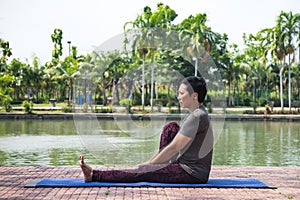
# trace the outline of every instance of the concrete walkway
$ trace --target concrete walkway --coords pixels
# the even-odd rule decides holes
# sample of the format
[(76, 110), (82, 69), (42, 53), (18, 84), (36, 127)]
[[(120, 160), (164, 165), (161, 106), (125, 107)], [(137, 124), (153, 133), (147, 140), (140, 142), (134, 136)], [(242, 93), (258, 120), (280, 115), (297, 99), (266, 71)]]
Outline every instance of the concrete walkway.
[(57, 200), (62, 199), (126, 199), (147, 199), (151, 200), (178, 199), (255, 199), (270, 199), (274, 200), (287, 199), (300, 199), (300, 167), (255, 167), (251, 166), (247, 167), (217, 166), (213, 166), (211, 174), (211, 178), (253, 178), (258, 179), (272, 186), (278, 187), (275, 189), (261, 189), (219, 188), (180, 188), (142, 187), (138, 188), (124, 187), (113, 187), (109, 188), (105, 187), (77, 188), (24, 188), (25, 185), (35, 179), (46, 178), (48, 177), (53, 178), (71, 178), (81, 177), (81, 171), (79, 167), (36, 167), (30, 166), (28, 167), (0, 167), (0, 199), (53, 199)]

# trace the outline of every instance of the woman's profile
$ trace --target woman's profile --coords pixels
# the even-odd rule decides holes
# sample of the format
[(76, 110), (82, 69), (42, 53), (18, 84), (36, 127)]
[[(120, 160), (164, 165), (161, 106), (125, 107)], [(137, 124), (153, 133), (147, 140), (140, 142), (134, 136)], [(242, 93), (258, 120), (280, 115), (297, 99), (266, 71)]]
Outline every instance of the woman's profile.
[(93, 169), (84, 162), (84, 157), (80, 155), (80, 166), (83, 172), (85, 182), (139, 182), (143, 181), (152, 182), (177, 183), (207, 183), (211, 168), (213, 149), (213, 134), (209, 116), (203, 103), (207, 93), (207, 89), (205, 79), (201, 77), (190, 76), (181, 81), (178, 91), (178, 100), (181, 106), (188, 109), (189, 113), (180, 125), (175, 122), (167, 123), (163, 128), (160, 140), (160, 145), (158, 153), (147, 163), (142, 164), (134, 168), (123, 170), (118, 169), (104, 170), (99, 170)]

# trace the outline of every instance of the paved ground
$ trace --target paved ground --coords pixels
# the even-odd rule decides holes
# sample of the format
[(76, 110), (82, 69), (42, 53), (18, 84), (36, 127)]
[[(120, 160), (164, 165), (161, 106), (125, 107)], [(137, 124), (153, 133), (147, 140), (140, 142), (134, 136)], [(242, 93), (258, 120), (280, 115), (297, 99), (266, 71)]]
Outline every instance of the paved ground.
[(166, 188), (142, 187), (138, 188), (122, 187), (113, 187), (109, 188), (105, 187), (77, 188), (23, 188), (27, 183), (34, 179), (50, 177), (52, 178), (73, 177), (81, 177), (81, 170), (77, 167), (0, 167), (0, 199), (65, 199), (126, 199), (147, 199), (152, 200), (157, 199), (161, 200), (166, 199), (242, 199), (270, 199), (274, 200), (281, 199), (300, 199), (300, 167), (242, 167), (220, 166), (214, 166), (211, 173), (211, 178), (255, 178), (278, 188), (276, 189), (239, 189), (197, 188)]

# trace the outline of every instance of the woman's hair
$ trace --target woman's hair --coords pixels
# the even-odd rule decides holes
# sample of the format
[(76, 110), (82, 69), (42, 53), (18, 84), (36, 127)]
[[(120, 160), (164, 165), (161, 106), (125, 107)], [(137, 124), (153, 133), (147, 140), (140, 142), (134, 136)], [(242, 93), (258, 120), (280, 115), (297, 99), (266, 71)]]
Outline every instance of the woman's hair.
[(187, 86), (187, 89), (190, 95), (192, 95), (194, 92), (198, 94), (198, 101), (201, 103), (203, 103), (205, 99), (207, 92), (206, 83), (204, 78), (202, 77), (191, 76), (184, 78), (181, 82), (181, 84), (183, 84)]

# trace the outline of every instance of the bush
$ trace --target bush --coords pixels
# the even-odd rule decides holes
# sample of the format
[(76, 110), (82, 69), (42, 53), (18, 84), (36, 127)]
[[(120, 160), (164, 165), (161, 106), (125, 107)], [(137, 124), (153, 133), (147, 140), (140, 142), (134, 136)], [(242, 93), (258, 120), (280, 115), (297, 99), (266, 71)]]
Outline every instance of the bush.
[(182, 112), (180, 110), (176, 109), (169, 109), (169, 113), (172, 114), (180, 114)]
[(126, 107), (131, 104), (131, 100), (126, 98), (127, 99), (123, 99), (119, 101), (120, 106)]
[(103, 104), (104, 102), (103, 98), (99, 97), (101, 98), (96, 99), (95, 105), (96, 104)]
[(88, 110), (88, 104), (86, 103), (85, 102), (82, 106), (82, 111), (86, 113)]
[(272, 112), (275, 114), (298, 114), (298, 111), (296, 110), (277, 110)]
[(23, 107), (25, 112), (29, 114), (33, 113), (33, 105), (32, 101), (28, 102), (30, 101), (24, 100), (22, 103), (22, 107)]
[[(141, 97), (141, 93), (135, 92), (133, 97), (132, 104), (133, 105), (141, 105), (142, 103)], [(144, 97), (145, 99), (145, 96)]]
[(67, 105), (62, 107), (62, 111), (65, 113), (72, 113), (73, 111), (73, 107), (71, 105)]
[(258, 100), (258, 102), (260, 106), (264, 106), (268, 104), (268, 102), (266, 98), (262, 97), (261, 96)]
[(101, 105), (100, 109), (98, 106), (95, 106), (95, 108), (94, 112), (97, 113), (112, 113), (112, 109), (111, 106), (106, 107), (102, 107)]
[(256, 110), (254, 113), (254, 110), (246, 110), (242, 112), (244, 113), (242, 114), (264, 114), (264, 111), (262, 110)]
[(212, 113), (213, 109), (212, 111), (212, 106), (211, 102), (207, 102), (207, 105), (206, 105), (209, 113)]
[(12, 109), (12, 105), (11, 104), (12, 100), (11, 97), (7, 96), (9, 97), (4, 97), (2, 100), (2, 104), (4, 107), (6, 112), (10, 112)]
[(292, 102), (292, 106), (296, 109), (296, 108), (300, 108), (300, 101), (295, 100)]
[(121, 101), (119, 102), (121, 106), (126, 108), (126, 109), (130, 114), (131, 110), (131, 103), (132, 101), (131, 100), (126, 98), (126, 99), (119, 100)]
[(250, 106), (251, 104), (251, 99), (247, 97), (243, 99), (243, 105), (246, 106)]

